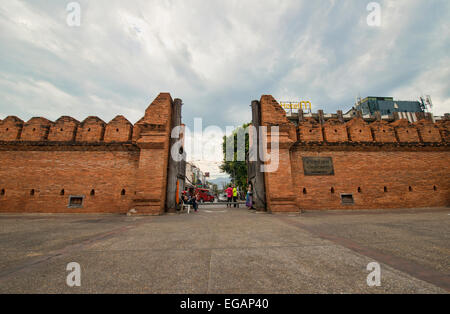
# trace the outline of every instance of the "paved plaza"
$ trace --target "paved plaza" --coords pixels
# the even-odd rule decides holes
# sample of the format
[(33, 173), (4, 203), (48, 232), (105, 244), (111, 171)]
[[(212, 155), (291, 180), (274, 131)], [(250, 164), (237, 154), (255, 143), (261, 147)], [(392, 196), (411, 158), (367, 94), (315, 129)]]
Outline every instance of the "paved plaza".
[[(392, 211), (308, 212), (301, 215), (273, 215), (248, 211), (244, 209), (228, 209), (217, 205), (199, 209), (199, 213), (158, 216), (92, 215), (0, 214), (0, 293), (256, 293), (448, 293), (450, 289), (450, 209), (408, 209)], [(81, 265), (81, 287), (70, 288), (66, 283), (66, 265), (75, 261)], [(367, 265), (372, 262), (381, 264), (381, 287), (367, 286)]]

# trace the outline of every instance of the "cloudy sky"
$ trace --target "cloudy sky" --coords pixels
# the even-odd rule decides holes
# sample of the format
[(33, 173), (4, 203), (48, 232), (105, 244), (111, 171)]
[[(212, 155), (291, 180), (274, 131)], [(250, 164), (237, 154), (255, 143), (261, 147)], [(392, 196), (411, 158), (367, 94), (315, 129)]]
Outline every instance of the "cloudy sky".
[[(134, 123), (139, 119), (148, 105), (161, 92), (168, 92), (184, 101), (183, 120), (192, 129), (195, 116), (203, 118), (203, 126), (216, 125), (225, 130), (225, 126), (238, 125), (250, 121), (249, 103), (263, 94), (271, 94), (278, 100), (311, 100), (315, 110), (322, 109), (326, 112), (349, 109), (357, 96), (391, 96), (403, 100), (413, 100), (422, 95), (431, 95), (435, 105), (434, 114), (439, 115), (450, 111), (450, 0), (393, 0), (377, 1), (381, 6), (381, 26), (369, 26), (367, 6), (370, 1), (354, 0), (320, 0), (316, 1), (284, 0), (115, 0), (77, 1), (81, 9), (81, 26), (71, 28), (67, 23), (67, 5), (72, 1), (58, 0), (0, 1), (0, 120), (12, 114), (26, 120), (36, 115), (54, 120), (63, 115), (69, 115), (81, 120), (90, 115), (98, 116), (107, 122), (120, 113)], [(204, 163), (205, 168), (217, 176), (219, 157)], [(216, 139), (210, 145), (221, 145)], [(190, 156), (194, 161), (202, 157)]]

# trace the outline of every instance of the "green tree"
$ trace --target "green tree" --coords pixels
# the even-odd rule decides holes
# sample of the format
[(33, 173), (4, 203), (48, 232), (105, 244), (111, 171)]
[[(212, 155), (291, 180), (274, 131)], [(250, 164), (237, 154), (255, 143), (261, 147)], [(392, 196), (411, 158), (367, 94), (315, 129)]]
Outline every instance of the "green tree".
[(226, 161), (226, 148), (227, 138), (225, 135), (223, 138), (223, 144), (224, 160), (220, 168), (224, 172), (230, 175), (232, 181), (240, 190), (245, 191), (247, 184), (247, 175), (248, 177), (247, 169), (247, 165), (245, 161), (237, 161), (237, 140), (239, 132), (245, 132), (245, 156), (249, 155), (248, 154), (249, 148), (249, 136), (247, 130), (250, 123), (248, 123), (237, 129), (228, 137), (231, 141), (231, 136), (234, 140), (234, 156), (233, 161)]

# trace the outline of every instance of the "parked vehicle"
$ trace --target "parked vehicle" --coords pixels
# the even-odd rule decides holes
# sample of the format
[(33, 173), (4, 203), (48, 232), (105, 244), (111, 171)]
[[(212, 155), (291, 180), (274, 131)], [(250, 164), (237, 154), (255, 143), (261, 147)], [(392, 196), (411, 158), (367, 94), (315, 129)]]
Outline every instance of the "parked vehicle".
[(209, 190), (205, 189), (197, 188), (196, 191), (198, 192), (199, 196), (199, 201), (202, 202), (209, 202), (213, 203), (215, 199), (215, 196), (211, 194)]
[(227, 202), (227, 194), (220, 194), (218, 198), (219, 202)]

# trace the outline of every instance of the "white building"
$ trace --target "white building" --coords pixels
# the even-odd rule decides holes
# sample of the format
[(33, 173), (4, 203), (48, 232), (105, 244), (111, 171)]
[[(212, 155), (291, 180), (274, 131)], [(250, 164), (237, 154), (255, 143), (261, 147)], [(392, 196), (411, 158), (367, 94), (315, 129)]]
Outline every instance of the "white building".
[(205, 185), (206, 183), (206, 178), (204, 174), (197, 166), (190, 162), (186, 164), (186, 186), (191, 186)]

